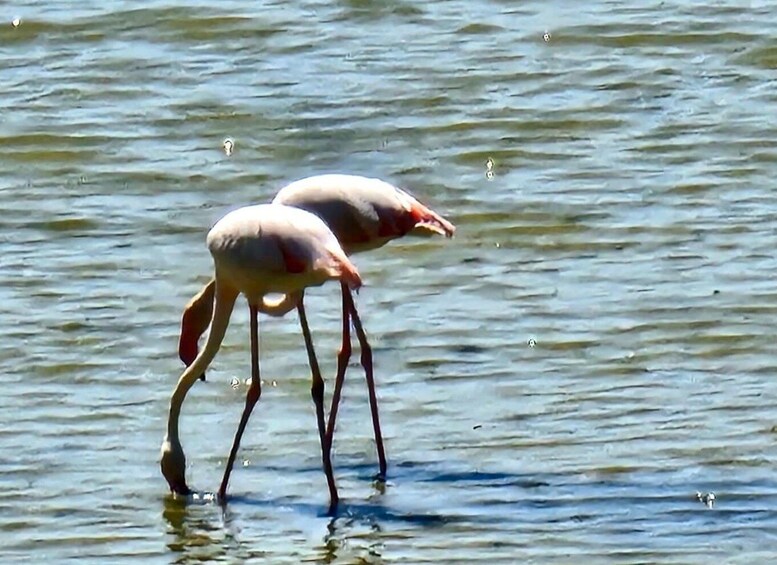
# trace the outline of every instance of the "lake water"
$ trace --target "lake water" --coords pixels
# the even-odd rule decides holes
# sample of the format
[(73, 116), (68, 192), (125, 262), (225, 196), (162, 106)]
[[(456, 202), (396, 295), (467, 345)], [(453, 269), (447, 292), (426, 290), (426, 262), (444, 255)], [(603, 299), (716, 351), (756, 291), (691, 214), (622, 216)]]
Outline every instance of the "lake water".
[[(777, 13), (772, 2), (614, 1), (580, 4), (562, 2), (355, 0), (283, 2), (4, 2), (0, 11), (0, 309), (0, 555), (2, 562), (293, 563), (766, 563), (777, 559), (777, 363), (774, 330), (777, 319)], [(335, 439), (335, 467), (343, 503), (336, 518), (329, 517), (306, 360), (296, 316), (261, 320), (264, 393), (245, 436), (227, 505), (171, 497), (157, 465), (170, 394), (182, 369), (176, 353), (180, 311), (213, 269), (203, 240), (209, 226), (231, 207), (268, 201), (283, 184), (301, 177), (334, 171), (377, 176), (408, 188), (458, 225), (455, 239), (402, 240), (354, 259), (367, 283), (356, 300), (372, 342), (389, 467), (385, 490), (372, 484), (377, 465), (364, 383), (355, 348)], [(181, 419), (190, 483), (204, 493), (216, 490), (242, 406), (249, 366), (247, 308), (239, 307), (207, 381), (192, 388)], [(330, 393), (339, 336), (339, 290), (330, 283), (309, 293), (307, 310)], [(712, 509), (697, 499), (696, 492), (716, 494)], [(236, 143), (229, 158), (220, 147), (227, 136)]]

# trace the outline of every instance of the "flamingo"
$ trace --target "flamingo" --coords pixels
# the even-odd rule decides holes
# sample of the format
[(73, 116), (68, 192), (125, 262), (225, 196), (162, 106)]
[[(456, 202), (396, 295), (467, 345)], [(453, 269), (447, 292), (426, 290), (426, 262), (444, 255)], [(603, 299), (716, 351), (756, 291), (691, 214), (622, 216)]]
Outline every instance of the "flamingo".
[[(347, 255), (381, 247), (390, 241), (408, 234), (429, 233), (452, 237), (455, 231), (454, 225), (401, 189), (379, 179), (340, 174), (329, 174), (309, 177), (294, 182), (281, 189), (272, 202), (296, 207), (316, 214), (330, 227)], [(342, 308), (342, 343), (337, 356), (337, 369), (331, 407), (322, 446), (324, 466), (331, 465), (330, 456), (334, 430), (346, 369), (351, 353), (350, 325), (352, 321), (360, 345), (361, 363), (364, 368), (379, 463), (378, 480), (385, 480), (387, 466), (379, 419), (373, 372), (372, 353), (347, 283), (341, 280)], [(179, 356), (185, 364), (190, 365), (197, 354), (197, 341), (210, 322), (215, 282), (211, 280), (186, 306), (182, 318), (179, 345)], [(317, 407), (319, 402), (317, 395), (323, 395), (323, 387), (319, 391), (314, 377), (313, 397)], [(330, 511), (337, 506), (336, 490), (330, 489)]]
[[(185, 495), (191, 492), (185, 481), (185, 456), (179, 437), (179, 417), (182, 404), (188, 391), (214, 358), (223, 340), (237, 296), (242, 293), (248, 301), (250, 311), (252, 379), (246, 397), (246, 402), (230, 453), (226, 470), (219, 492), (220, 498), (225, 499), (229, 477), (247, 421), (261, 394), (258, 351), (258, 312), (280, 317), (296, 306), (313, 376), (316, 406), (319, 434), (324, 447), (323, 382), (313, 348), (302, 299), (306, 287), (321, 285), (328, 280), (340, 280), (347, 288), (356, 289), (361, 286), (361, 280), (357, 270), (344, 253), (335, 236), (322, 220), (310, 212), (280, 204), (266, 204), (241, 208), (231, 212), (218, 221), (208, 233), (207, 244), (214, 261), (215, 273), (212, 292), (212, 318), (210, 331), (203, 349), (181, 375), (171, 397), (166, 436), (162, 445), (160, 466), (172, 492)], [(333, 501), (338, 500), (331, 465), (324, 457), (324, 468)], [(278, 301), (268, 300), (266, 294), (280, 293), (284, 296)]]

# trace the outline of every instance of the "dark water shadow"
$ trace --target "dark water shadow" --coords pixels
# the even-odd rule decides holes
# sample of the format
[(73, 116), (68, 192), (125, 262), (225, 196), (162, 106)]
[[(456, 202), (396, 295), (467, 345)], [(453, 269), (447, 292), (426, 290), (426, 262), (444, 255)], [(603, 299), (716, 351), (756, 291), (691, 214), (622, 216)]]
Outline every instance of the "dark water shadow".
[[(553, 476), (547, 473), (539, 475), (527, 473), (523, 474), (499, 471), (476, 470), (457, 468), (456, 464), (436, 461), (412, 461), (406, 460), (399, 462), (389, 462), (386, 482), (390, 485), (393, 481), (408, 480), (415, 482), (470, 483), (499, 484), (512, 484), (529, 488), (535, 486), (548, 486), (545, 476)], [(339, 458), (333, 463), (335, 475), (350, 476), (362, 481), (375, 483), (378, 467), (376, 463), (354, 458)], [(302, 466), (296, 465), (261, 464), (240, 470), (244, 472), (275, 473), (281, 474), (296, 473), (324, 474), (321, 468), (315, 464)]]
[[(721, 468), (700, 466), (690, 469), (665, 468), (591, 469), (584, 472), (551, 471), (532, 473), (467, 468), (457, 462), (405, 460), (390, 466), (388, 474), (388, 490), (395, 485), (407, 485), (423, 493), (425, 484), (431, 484), (434, 491), (446, 493), (441, 507), (430, 508), (428, 515), (438, 517), (429, 525), (465, 522), (473, 526), (501, 524), (520, 528), (537, 521), (619, 525), (625, 515), (636, 523), (659, 525), (670, 536), (677, 525), (700, 533), (734, 526), (768, 528), (777, 532), (777, 478), (759, 473), (733, 473)], [(355, 504), (350, 507), (354, 514), (389, 520), (427, 516), (425, 511), (382, 510), (372, 505)], [(342, 467), (361, 476), (368, 475), (371, 466), (358, 463)], [(698, 496), (715, 493), (714, 505), (706, 505)], [(441, 501), (439, 497), (419, 504), (430, 504)]]
[[(719, 469), (596, 469), (583, 472), (554, 471), (530, 473), (468, 468), (457, 461), (404, 460), (390, 465), (386, 485), (374, 484), (374, 491), (363, 500), (345, 495), (333, 517), (319, 495), (313, 503), (308, 493), (280, 496), (237, 493), (229, 496), (225, 502), (166, 498), (164, 514), (174, 538), (168, 545), (185, 562), (203, 557), (202, 546), (208, 546), (207, 559), (261, 557), (261, 550), (241, 546), (236, 533), (244, 526), (245, 516), (258, 514), (282, 517), (284, 513), (315, 522), (313, 529), (321, 528), (321, 543), (311, 548), (325, 564), (343, 556), (343, 552), (359, 543), (366, 556), (379, 549), (385, 532), (452, 528), (486, 532), (523, 532), (523, 536), (548, 531), (588, 532), (593, 538), (604, 535), (608, 543), (631, 545), (702, 543), (711, 534), (721, 541), (738, 536), (766, 535), (777, 530), (777, 480), (764, 475), (731, 474)], [(339, 459), (339, 473), (371, 483), (376, 464), (355, 459)], [(258, 468), (258, 472), (321, 474), (317, 466), (278, 465)], [(696, 491), (715, 492), (718, 498), (711, 509), (696, 498)]]
[[(409, 510), (387, 505), (383, 493), (394, 486), (390, 479), (387, 484), (374, 480), (375, 464), (354, 461), (338, 464), (342, 473), (357, 477), (373, 485), (373, 491), (366, 500), (342, 498), (334, 514), (330, 515), (326, 504), (319, 502), (300, 500), (300, 496), (271, 496), (248, 493), (232, 493), (223, 501), (206, 491), (197, 492), (185, 497), (169, 495), (164, 497), (162, 513), (173, 539), (168, 544), (169, 550), (186, 555), (193, 546), (197, 548), (197, 558), (202, 557), (204, 547), (212, 547), (207, 556), (215, 558), (226, 554), (233, 555), (240, 545), (232, 533), (238, 530), (236, 525), (241, 507), (247, 507), (290, 512), (298, 516), (327, 520), (326, 538), (355, 527), (367, 527), (379, 529), (385, 526), (398, 525), (426, 528), (440, 527), (465, 519), (455, 513), (448, 513), (438, 508)], [(259, 472), (286, 474), (297, 473), (316, 475), (322, 472), (316, 465), (305, 467), (278, 465), (252, 467)], [(449, 472), (438, 477), (445, 481), (485, 480), (485, 473), (470, 478), (465, 474), (458, 476)], [(400, 471), (401, 480), (424, 480), (434, 476), (432, 469), (426, 469), (420, 476), (413, 478)], [(414, 463), (411, 468), (424, 469), (424, 463)], [(499, 480), (503, 480), (503, 475), (494, 475)], [(397, 470), (410, 468), (405, 464)]]
[(333, 523), (341, 520), (348, 521), (382, 522), (391, 523), (403, 523), (426, 527), (432, 527), (447, 524), (456, 520), (456, 516), (449, 516), (439, 512), (407, 512), (390, 508), (379, 502), (363, 502), (346, 499), (341, 499), (336, 511), (330, 514), (326, 505), (314, 503), (304, 502), (286, 497), (280, 498), (263, 498), (247, 495), (231, 495), (224, 504), (225, 512), (229, 513), (229, 508), (244, 505), (256, 507), (288, 509), (297, 514), (318, 518), (328, 518)]
[[(554, 480), (536, 475), (463, 469), (457, 469), (451, 464), (423, 461), (403, 461), (389, 466), (386, 482), (376, 480), (377, 464), (354, 458), (339, 458), (335, 466), (335, 476), (348, 477), (373, 486), (373, 493), (366, 502), (342, 497), (334, 517), (355, 520), (373, 520), (391, 523), (405, 523), (431, 527), (463, 520), (488, 522), (497, 519), (484, 514), (480, 516), (467, 515), (464, 519), (461, 513), (450, 506), (424, 508), (425, 500), (413, 504), (414, 510), (401, 509), (402, 501), (393, 498), (395, 507), (387, 506), (384, 495), (402, 484), (419, 483), (440, 483), (439, 489), (449, 485), (452, 500), (455, 493), (474, 488), (494, 489), (505, 488), (533, 489), (550, 486)], [(260, 507), (276, 507), (282, 505), (299, 514), (321, 518), (328, 516), (326, 505), (301, 501), (298, 496), (281, 498), (256, 496), (252, 494), (234, 493), (228, 496), (226, 506), (243, 504)], [(274, 465), (255, 465), (241, 471), (285, 475), (290, 473), (308, 474), (312, 477), (320, 475), (321, 491), (325, 490), (323, 473), (317, 465), (298, 466)]]
[(378, 555), (382, 532), (387, 529), (408, 528), (441, 528), (458, 518), (435, 512), (419, 513), (396, 510), (383, 505), (381, 497), (369, 502), (342, 499), (334, 515), (329, 515), (325, 504), (300, 501), (298, 498), (248, 495), (231, 495), (223, 502), (203, 497), (203, 493), (198, 493), (197, 498), (168, 496), (164, 497), (162, 514), (167, 526), (169, 539), (166, 546), (173, 555), (170, 562), (181, 564), (223, 561), (232, 562), (246, 562), (258, 559), (272, 559), (272, 554), (262, 550), (262, 540), (255, 537), (242, 541), (240, 533), (245, 527), (246, 515), (254, 515), (256, 509), (263, 509), (259, 515), (277, 516), (278, 521), (288, 520), (285, 514), (321, 521), (319, 543), (313, 542), (310, 548), (316, 563), (332, 563), (344, 554), (352, 555), (368, 557)]

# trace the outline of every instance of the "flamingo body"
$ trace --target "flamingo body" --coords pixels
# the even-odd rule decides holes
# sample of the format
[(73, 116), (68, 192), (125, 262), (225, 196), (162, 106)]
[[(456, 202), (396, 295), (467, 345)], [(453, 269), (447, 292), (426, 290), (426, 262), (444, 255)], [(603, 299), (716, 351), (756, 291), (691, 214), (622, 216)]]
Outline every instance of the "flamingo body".
[(337, 240), (325, 223), (316, 216), (295, 207), (279, 205), (265, 204), (240, 208), (227, 214), (213, 226), (207, 237), (207, 245), (214, 259), (216, 275), (230, 281), (252, 304), (260, 304), (268, 293), (295, 293), (307, 287), (318, 286), (331, 279), (345, 279), (350, 286), (360, 287), (358, 272), (345, 255)]
[[(214, 358), (223, 340), (237, 296), (242, 293), (248, 300), (251, 311), (252, 380), (241, 422), (236, 435), (220, 493), (224, 497), (233, 461), (247, 420), (261, 393), (259, 374), (257, 313), (261, 311), (280, 316), (295, 306), (299, 309), (312, 369), (317, 374), (318, 369), (304, 318), (301, 295), (306, 287), (320, 285), (329, 280), (336, 279), (353, 288), (358, 288), (361, 284), (358, 272), (342, 250), (329, 228), (316, 216), (303, 210), (278, 204), (245, 207), (231, 212), (215, 224), (207, 236), (207, 244), (214, 261), (215, 278), (206, 294), (212, 311), (211, 328), (204, 347), (182, 374), (171, 397), (167, 433), (162, 445), (160, 467), (172, 491), (183, 495), (190, 492), (185, 480), (185, 456), (179, 437), (178, 425), (181, 407), (188, 391)], [(323, 438), (323, 382), (318, 374), (322, 395), (316, 399), (319, 416), (319, 428)], [(267, 302), (267, 293), (284, 293), (285, 297), (280, 303)]]
[[(332, 472), (330, 457), (334, 427), (346, 369), (351, 352), (350, 329), (352, 322), (361, 347), (361, 362), (365, 370), (380, 470), (378, 478), (385, 479), (386, 461), (380, 427), (370, 347), (350, 291), (361, 284), (358, 274), (345, 255), (381, 247), (391, 240), (410, 234), (429, 233), (452, 237), (456, 228), (451, 223), (404, 191), (382, 180), (353, 175), (327, 174), (302, 179), (281, 188), (271, 206), (292, 207), (307, 215), (314, 214), (337, 240), (322, 236), (320, 226), (305, 236), (305, 229), (312, 225), (307, 217), (300, 224), (301, 230), (282, 230), (286, 237), (278, 243), (272, 236), (260, 246), (256, 244), (259, 230), (273, 225), (273, 220), (266, 218), (259, 224), (249, 211), (252, 207), (234, 212), (223, 219), (234, 217), (223, 229), (216, 224), (207, 240), (216, 261), (216, 279), (208, 283), (186, 306), (182, 317), (179, 350), (180, 358), (191, 368), (198, 363), (197, 341), (209, 324), (214, 332), (210, 316), (221, 275), (233, 281), (259, 310), (274, 315), (281, 315), (296, 305), (299, 311), (313, 376), (312, 394), (316, 407), (322, 450), (322, 458), (330, 492), (330, 513), (336, 509), (338, 496)], [(307, 286), (316, 286), (331, 278), (341, 280), (343, 318), (342, 345), (337, 357), (337, 371), (329, 418), (323, 431), (323, 384), (314, 355), (303, 307), (301, 291)], [(241, 421), (220, 492), (224, 495), (236, 447), (245, 424)], [(279, 302), (271, 305), (264, 297), (267, 292), (289, 293)], [(314, 251), (308, 245), (307, 235), (322, 237)], [(287, 212), (284, 221), (294, 221), (293, 215)]]
[[(455, 231), (454, 225), (401, 189), (379, 179), (343, 174), (327, 174), (308, 177), (291, 183), (280, 190), (272, 202), (299, 208), (317, 215), (334, 234), (343, 250), (348, 255), (381, 247), (390, 241), (408, 234), (420, 235), (429, 233), (452, 237)], [(213, 286), (212, 280), (186, 305), (182, 316), (179, 343), (179, 357), (187, 366), (192, 363), (197, 353), (197, 342), (210, 323)]]
[(335, 174), (325, 174), (306, 178), (293, 182), (280, 190), (272, 202), (302, 208), (321, 217), (335, 235), (343, 249), (349, 254), (381, 247), (391, 240), (401, 237), (414, 230), (432, 232), (451, 237), (456, 228), (449, 222), (419, 202), (406, 192), (382, 180), (353, 175)]

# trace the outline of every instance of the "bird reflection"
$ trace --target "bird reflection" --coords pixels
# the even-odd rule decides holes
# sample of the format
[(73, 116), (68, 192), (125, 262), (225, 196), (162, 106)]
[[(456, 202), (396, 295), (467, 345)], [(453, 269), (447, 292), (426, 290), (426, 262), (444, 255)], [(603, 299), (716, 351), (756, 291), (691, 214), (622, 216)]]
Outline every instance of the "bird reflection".
[(229, 560), (246, 558), (246, 552), (242, 549), (238, 540), (231, 515), (227, 509), (203, 500), (198, 503), (178, 497), (166, 496), (162, 514), (168, 526), (167, 530), (170, 537), (166, 545), (172, 553), (179, 554), (171, 562), (180, 564), (209, 562), (229, 558)]
[(380, 563), (383, 549), (382, 530), (376, 515), (364, 515), (360, 516), (351, 515), (343, 517), (332, 518), (327, 525), (327, 533), (324, 537), (322, 544), (315, 549), (318, 554), (316, 562), (324, 564), (332, 563), (339, 559), (345, 559), (350, 562)]
[[(387, 536), (395, 536), (397, 527), (402, 529), (406, 526), (439, 527), (449, 522), (451, 518), (434, 512), (404, 512), (386, 506), (383, 494), (377, 489), (365, 500), (341, 500), (335, 516), (328, 515), (317, 502), (293, 497), (261, 497), (233, 495), (227, 504), (220, 504), (218, 499), (209, 501), (202, 493), (185, 497), (171, 495), (164, 498), (162, 513), (167, 525), (167, 547), (172, 555), (171, 562), (184, 564), (221, 561), (234, 562), (273, 562), (273, 557), (288, 556), (290, 549), (302, 562), (323, 563), (382, 563), (385, 556)], [(376, 485), (382, 487), (386, 484), (376, 480)], [(293, 547), (288, 546), (294, 540)]]

